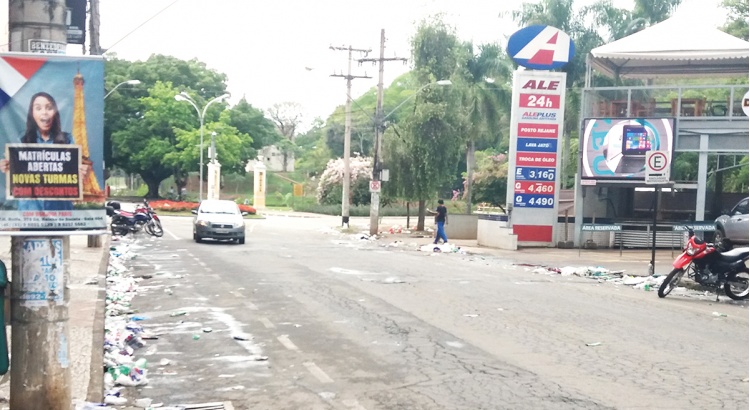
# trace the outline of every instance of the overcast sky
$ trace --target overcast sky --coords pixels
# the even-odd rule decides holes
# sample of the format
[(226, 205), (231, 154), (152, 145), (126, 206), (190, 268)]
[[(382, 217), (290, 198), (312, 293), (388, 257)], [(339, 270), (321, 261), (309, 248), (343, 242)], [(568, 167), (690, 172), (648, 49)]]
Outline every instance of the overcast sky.
[[(509, 11), (520, 8), (521, 0), (488, 1), (484, 0), (381, 0), (377, 2), (346, 0), (101, 0), (101, 46), (127, 60), (145, 60), (153, 53), (171, 55), (181, 59), (197, 58), (228, 76), (228, 87), (234, 104), (243, 96), (256, 107), (265, 109), (276, 103), (291, 101), (302, 104), (308, 123), (315, 117), (326, 118), (335, 108), (346, 101), (345, 79), (329, 77), (333, 73), (347, 72), (347, 52), (331, 51), (328, 46), (351, 45), (356, 48), (371, 49), (370, 57), (377, 57), (381, 27), (387, 32), (386, 56), (409, 57), (409, 44), (417, 23), (426, 16), (444, 12), (446, 21), (454, 25), (461, 39), (478, 42), (502, 42), (519, 28), (510, 20)], [(676, 14), (704, 20), (715, 26), (723, 23), (726, 13), (719, 6), (720, 0), (684, 0)], [(354, 99), (377, 84), (377, 67), (369, 63), (359, 67), (355, 61), (352, 74), (369, 75), (374, 78), (353, 80), (353, 94)], [(385, 67), (385, 86), (410, 69), (410, 64), (390, 62)], [(613, 0), (617, 7), (632, 8), (632, 0)], [(595, 0), (575, 0), (578, 8)], [(69, 54), (80, 52), (80, 46), (69, 46)], [(504, 12), (508, 17), (499, 17)]]

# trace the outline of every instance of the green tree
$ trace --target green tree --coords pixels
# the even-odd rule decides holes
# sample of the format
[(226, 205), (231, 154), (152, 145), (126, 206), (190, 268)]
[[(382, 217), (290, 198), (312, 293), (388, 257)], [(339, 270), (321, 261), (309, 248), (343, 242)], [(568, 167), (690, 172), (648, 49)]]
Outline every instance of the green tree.
[[(461, 114), (460, 96), (449, 87), (424, 87), (416, 97), (414, 115), (406, 124), (404, 134), (406, 151), (411, 158), (410, 171), (413, 183), (408, 196), (419, 201), (418, 231), (424, 229), (425, 206), (426, 200), (434, 196), (439, 189), (454, 178), (456, 167), (465, 140), (458, 131), (465, 127), (461, 122), (466, 116)], [(458, 66), (458, 58), (461, 45), (453, 29), (437, 18), (422, 21), (412, 41), (412, 53), (415, 74), (419, 83), (424, 85), (450, 78), (455, 72)]]
[(465, 133), (466, 151), (466, 188), (464, 197), (466, 201), (466, 214), (472, 214), (472, 194), (473, 176), (475, 165), (474, 157), (478, 141), (490, 141), (499, 135), (496, 131), (499, 127), (502, 115), (508, 115), (510, 111), (511, 93), (509, 85), (511, 76), (511, 65), (505, 54), (498, 45), (491, 44), (479, 45), (479, 53), (475, 54), (473, 44), (468, 42), (465, 46), (464, 62), (457, 76), (460, 80), (459, 88), (462, 93), (463, 106), (466, 111), (468, 126)]
[(734, 36), (748, 41), (748, 17), (750, 5), (748, 0), (722, 0), (722, 7), (728, 10), (727, 22), (725, 24), (722, 28), (722, 30)]
[(281, 139), (281, 135), (275, 127), (274, 123), (265, 116), (262, 110), (255, 108), (243, 97), (236, 105), (228, 110), (228, 119), (227, 124), (235, 128), (240, 132), (248, 135), (252, 137), (252, 149), (257, 151), (267, 146), (275, 144)]
[[(179, 188), (186, 184), (188, 169), (175, 168), (159, 160), (176, 149), (177, 140), (173, 128), (186, 130), (199, 128), (199, 122), (193, 107), (185, 103), (177, 103), (173, 96), (182, 91), (187, 91), (200, 105), (226, 91), (226, 76), (214, 70), (208, 69), (205, 64), (195, 59), (186, 61), (163, 55), (152, 55), (148, 60), (133, 62), (112, 58), (105, 63), (105, 84), (113, 87), (122, 81), (136, 79), (141, 81), (141, 85), (121, 88), (107, 98), (105, 107), (104, 154), (107, 167), (119, 167), (127, 172), (140, 174), (149, 187), (148, 197), (158, 197), (158, 183), (173, 174)], [(215, 121), (223, 108), (217, 104), (210, 106), (206, 116), (206, 122)], [(197, 161), (189, 170), (198, 169)]]

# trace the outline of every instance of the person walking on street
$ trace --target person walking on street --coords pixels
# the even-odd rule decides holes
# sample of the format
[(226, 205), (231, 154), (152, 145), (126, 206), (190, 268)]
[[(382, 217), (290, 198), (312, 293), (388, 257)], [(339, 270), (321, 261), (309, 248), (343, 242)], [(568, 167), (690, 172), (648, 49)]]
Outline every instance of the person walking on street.
[(427, 210), (430, 214), (435, 215), (435, 220), (437, 228), (436, 233), (435, 239), (433, 244), (438, 244), (439, 239), (443, 239), (443, 243), (448, 243), (448, 239), (445, 233), (444, 226), (448, 221), (447, 209), (444, 205), (444, 201), (441, 199), (438, 200), (438, 205), (435, 211)]

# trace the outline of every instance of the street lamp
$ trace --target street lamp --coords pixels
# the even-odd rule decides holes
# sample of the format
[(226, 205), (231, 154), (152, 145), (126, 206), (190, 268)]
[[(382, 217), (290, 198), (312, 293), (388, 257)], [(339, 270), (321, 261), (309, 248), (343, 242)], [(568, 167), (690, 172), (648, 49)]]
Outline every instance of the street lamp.
[(199, 196), (199, 201), (202, 201), (203, 187), (203, 144), (204, 122), (205, 113), (210, 105), (216, 102), (230, 97), (230, 93), (226, 93), (209, 101), (204, 107), (202, 111), (201, 111), (195, 101), (184, 91), (174, 96), (175, 100), (180, 101), (185, 101), (191, 104), (195, 109), (198, 114), (200, 123), (200, 157)]
[[(405, 99), (386, 115), (382, 116), (382, 106), (378, 106), (378, 112), (376, 112), (375, 125), (375, 140), (372, 181), (380, 181), (380, 151), (382, 144), (382, 135), (385, 128), (385, 120), (393, 114), (407, 102), (414, 98), (423, 90), (428, 87), (436, 84), (442, 86), (448, 86), (453, 84), (450, 80), (439, 80), (435, 82), (426, 84), (421, 87), (411, 95)], [(373, 191), (371, 195), (370, 220), (370, 235), (375, 235), (378, 231), (379, 205), (380, 196), (378, 192)]]
[(141, 83), (142, 82), (136, 79), (132, 79), (134, 80), (129, 80), (122, 82), (118, 84), (104, 96), (104, 100), (118, 88), (123, 85), (127, 84), (128, 85), (137, 85)]

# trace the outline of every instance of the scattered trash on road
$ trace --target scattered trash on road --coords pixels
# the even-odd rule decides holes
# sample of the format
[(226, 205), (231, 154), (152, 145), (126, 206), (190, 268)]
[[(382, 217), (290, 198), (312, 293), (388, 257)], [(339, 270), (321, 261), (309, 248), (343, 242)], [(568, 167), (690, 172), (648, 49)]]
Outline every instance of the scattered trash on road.
[(599, 346), (603, 343), (599, 342), (594, 342), (592, 343), (587, 343), (586, 346), (592, 347)]
[(481, 316), (478, 314), (465, 314), (462, 316), (466, 317), (475, 318)]
[(720, 317), (727, 317), (727, 315), (722, 313), (716, 312), (712, 312), (713, 316)]

